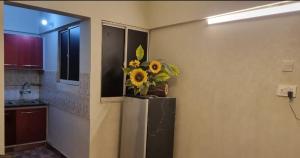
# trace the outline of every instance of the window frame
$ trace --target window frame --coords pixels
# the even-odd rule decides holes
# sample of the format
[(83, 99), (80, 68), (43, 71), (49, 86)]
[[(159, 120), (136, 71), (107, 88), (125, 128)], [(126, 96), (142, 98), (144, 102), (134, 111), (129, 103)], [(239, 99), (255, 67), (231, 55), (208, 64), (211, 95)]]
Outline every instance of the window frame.
[[(124, 53), (123, 66), (126, 67), (127, 67), (128, 60), (127, 62), (127, 57), (128, 51), (127, 53), (128, 45), (128, 32), (129, 28), (131, 30), (139, 31), (147, 33), (147, 47), (146, 60), (150, 59), (149, 58), (149, 47), (150, 37), (149, 39), (150, 32), (148, 29), (140, 28), (141, 27), (132, 26), (124, 24), (107, 21), (103, 20), (101, 24), (101, 31), (103, 30), (102, 27), (103, 26), (107, 26), (124, 29), (125, 33)], [(123, 92), (122, 96), (103, 97), (102, 96), (102, 91), (100, 86), (100, 101), (101, 102), (122, 102), (126, 94), (126, 87), (125, 83), (126, 81), (126, 77), (124, 74), (123, 79)], [(102, 46), (100, 55), (101, 57), (101, 61), (100, 65), (101, 67), (101, 71), (102, 73)], [(102, 85), (102, 74), (101, 72), (100, 74), (100, 85), (101, 87)], [(102, 42), (102, 38), (101, 36), (101, 40)]]
[(81, 38), (79, 36), (79, 63), (78, 61), (79, 66), (78, 73), (79, 71), (79, 76), (78, 81), (72, 80), (61, 79), (61, 73), (60, 75), (61, 69), (61, 33), (64, 32), (68, 31), (68, 53), (67, 70), (67, 76), (69, 76), (69, 55), (70, 43), (69, 45), (70, 39), (70, 29), (72, 29), (78, 27), (80, 30), (80, 25), (78, 24), (70, 26), (60, 29), (58, 32), (58, 62), (57, 73), (58, 71), (57, 78), (57, 82), (64, 84), (76, 86), (79, 86), (80, 82), (80, 40)]

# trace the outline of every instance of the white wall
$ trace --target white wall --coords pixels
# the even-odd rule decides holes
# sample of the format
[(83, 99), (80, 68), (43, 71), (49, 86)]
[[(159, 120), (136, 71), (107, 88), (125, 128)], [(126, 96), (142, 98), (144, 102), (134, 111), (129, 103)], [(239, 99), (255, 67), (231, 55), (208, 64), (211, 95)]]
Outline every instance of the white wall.
[[(58, 53), (59, 55), (58, 31), (53, 31), (42, 35), (44, 44), (44, 70), (49, 71), (57, 71), (58, 69)], [(89, 25), (90, 27), (89, 21), (84, 21), (79, 24), (80, 30), (80, 65), (80, 73), (90, 73), (90, 64), (89, 66), (90, 60), (90, 46), (89, 48), (90, 41), (89, 36), (90, 38), (90, 30)]]
[[(48, 119), (49, 121), (48, 134), (47, 141), (53, 146), (60, 151), (66, 156), (72, 158), (79, 158), (88, 157), (89, 153), (89, 137), (90, 125), (89, 118), (84, 118), (74, 114), (63, 107), (58, 107), (62, 104), (68, 104), (68, 100), (72, 99), (73, 100), (77, 98), (65, 98), (66, 102), (62, 103), (60, 102), (56, 102), (60, 105), (53, 105), (50, 102), (49, 109), (49, 115)], [(58, 71), (58, 53), (58, 32), (54, 31), (43, 35), (44, 43), (45, 69), (44, 67), (45, 73), (54, 72), (54, 76)], [(90, 52), (88, 47), (90, 42), (88, 39), (90, 36), (90, 25), (89, 21), (84, 21), (79, 24), (81, 36), (80, 39), (80, 75), (85, 74), (89, 74)], [(44, 81), (42, 86), (50, 86), (54, 89), (58, 88), (59, 90), (63, 92), (62, 95), (66, 92), (70, 92), (75, 93), (79, 92), (80, 86), (67, 85), (56, 81), (55, 75), (50, 82)], [(48, 99), (54, 96), (45, 94), (41, 96)], [(79, 82), (82, 84), (83, 80)]]
[(150, 28), (162, 27), (168, 25), (203, 19), (209, 16), (220, 14), (247, 8), (253, 7), (270, 3), (273, 1), (188, 1), (190, 2), (184, 1), (152, 1), (147, 4), (146, 14), (147, 18), (147, 26)]
[(89, 153), (89, 121), (81, 118), (77, 116), (61, 110), (53, 106), (49, 106), (48, 111), (48, 134), (47, 141), (53, 146), (66, 156), (70, 158), (81, 158), (88, 157)]
[(56, 71), (58, 70), (58, 66), (57, 62), (58, 58), (58, 33), (59, 32), (55, 31), (43, 35), (43, 40), (44, 58), (44, 70), (49, 71)]
[[(151, 58), (159, 58), (178, 65), (182, 72), (179, 78), (170, 82), (170, 96), (175, 96), (177, 100), (174, 158), (298, 158), (300, 154), (300, 122), (294, 118), (288, 104), (288, 98), (275, 96), (278, 84), (285, 84), (300, 85), (300, 37), (300, 13), (296, 13), (214, 25), (207, 25), (206, 21), (195, 22), (151, 31), (150, 46)], [(295, 72), (282, 72), (282, 61), (287, 60), (295, 60)], [(300, 116), (300, 103), (298, 95), (293, 104), (298, 116)], [(173, 13), (181, 9), (174, 8)], [(160, 14), (155, 17), (160, 18)]]

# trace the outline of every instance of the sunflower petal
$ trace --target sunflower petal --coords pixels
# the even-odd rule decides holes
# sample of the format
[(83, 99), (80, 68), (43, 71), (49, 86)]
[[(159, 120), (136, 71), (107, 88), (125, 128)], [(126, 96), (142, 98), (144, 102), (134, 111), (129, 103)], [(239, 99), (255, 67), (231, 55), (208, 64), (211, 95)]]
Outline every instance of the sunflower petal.
[(147, 72), (139, 68), (140, 69), (135, 69), (130, 72), (130, 80), (133, 85), (137, 87), (143, 86), (141, 85), (146, 82), (147, 82), (148, 79)]

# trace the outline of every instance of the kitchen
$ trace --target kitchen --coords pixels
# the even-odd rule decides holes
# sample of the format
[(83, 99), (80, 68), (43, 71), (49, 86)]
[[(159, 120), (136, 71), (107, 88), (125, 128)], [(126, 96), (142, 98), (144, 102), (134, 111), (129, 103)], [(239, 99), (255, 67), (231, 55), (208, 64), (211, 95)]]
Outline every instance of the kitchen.
[[(88, 141), (88, 133), (89, 76), (86, 66), (80, 66), (79, 63), (86, 63), (88, 58), (86, 54), (81, 53), (85, 48), (80, 46), (81, 30), (84, 32), (87, 28), (88, 22), (86, 22), (84, 17), (74, 17), (57, 14), (46, 11), (23, 8), (6, 4), (4, 7), (4, 31), (5, 65), (5, 147), (8, 154), (16, 156), (25, 154), (22, 152), (29, 149), (33, 150), (32, 155), (46, 156), (45, 153), (54, 157), (58, 155), (71, 157), (68, 152), (69, 145), (63, 144), (71, 140), (74, 142), (84, 142)], [(72, 134), (72, 128), (62, 124), (65, 117), (69, 117), (79, 120), (83, 124), (74, 124), (81, 127), (81, 131)], [(82, 144), (78, 150), (85, 154), (86, 147)], [(65, 123), (70, 126), (71, 123)]]

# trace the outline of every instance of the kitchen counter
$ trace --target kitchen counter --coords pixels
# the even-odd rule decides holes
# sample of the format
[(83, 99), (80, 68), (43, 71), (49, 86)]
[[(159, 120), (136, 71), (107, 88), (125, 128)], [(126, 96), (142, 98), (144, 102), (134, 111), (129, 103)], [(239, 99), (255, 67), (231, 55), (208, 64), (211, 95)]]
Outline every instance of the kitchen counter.
[(48, 104), (47, 104), (42, 101), (38, 99), (34, 99), (36, 100), (6, 100), (5, 103), (5, 108), (12, 108), (27, 107), (33, 107), (44, 106), (48, 106)]

